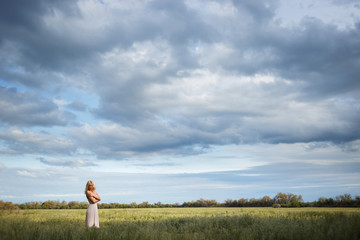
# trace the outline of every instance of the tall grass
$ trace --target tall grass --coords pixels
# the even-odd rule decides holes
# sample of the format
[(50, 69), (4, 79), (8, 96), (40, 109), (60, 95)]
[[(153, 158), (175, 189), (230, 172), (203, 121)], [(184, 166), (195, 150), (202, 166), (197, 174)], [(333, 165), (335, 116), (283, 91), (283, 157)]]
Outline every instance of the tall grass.
[(355, 239), (360, 239), (360, 209), (303, 208), (297, 209), (249, 208), (181, 208), (171, 209), (99, 209), (100, 223), (100, 229), (90, 228), (85, 228), (85, 216), (86, 210), (23, 210), (21, 214), (0, 216), (0, 239), (106, 239), (193, 239)]

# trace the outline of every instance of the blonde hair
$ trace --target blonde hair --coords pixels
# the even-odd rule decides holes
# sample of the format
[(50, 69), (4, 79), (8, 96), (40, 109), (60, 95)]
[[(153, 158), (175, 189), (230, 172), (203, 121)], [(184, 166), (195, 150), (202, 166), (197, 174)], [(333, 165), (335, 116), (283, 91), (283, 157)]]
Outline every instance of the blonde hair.
[(85, 191), (85, 195), (88, 190), (89, 192), (89, 187), (92, 186), (93, 186), (94, 190), (96, 189), (95, 186), (94, 182), (90, 180), (89, 180), (86, 185)]

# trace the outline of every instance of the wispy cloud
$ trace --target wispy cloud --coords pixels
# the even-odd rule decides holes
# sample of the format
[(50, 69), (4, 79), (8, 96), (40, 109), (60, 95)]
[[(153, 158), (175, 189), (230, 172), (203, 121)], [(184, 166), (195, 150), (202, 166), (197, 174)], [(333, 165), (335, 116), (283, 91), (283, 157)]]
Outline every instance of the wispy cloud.
[(26, 170), (18, 170), (16, 173), (21, 176), (28, 177), (36, 178), (37, 176), (36, 174)]
[(87, 167), (96, 166), (98, 165), (93, 162), (92, 162), (84, 160), (47, 160), (43, 158), (39, 158), (40, 162), (45, 164), (48, 165), (52, 166), (71, 167), (75, 168), (82, 167)]

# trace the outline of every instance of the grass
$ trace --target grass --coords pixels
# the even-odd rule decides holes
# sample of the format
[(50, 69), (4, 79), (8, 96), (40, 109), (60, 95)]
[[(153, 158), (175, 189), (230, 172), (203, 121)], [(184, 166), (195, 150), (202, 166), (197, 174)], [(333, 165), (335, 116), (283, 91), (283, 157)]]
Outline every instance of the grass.
[(85, 228), (85, 216), (86, 210), (24, 210), (19, 214), (6, 215), (0, 216), (0, 239), (114, 239), (182, 239), (308, 239), (360, 239), (360, 209), (352, 208), (300, 208), (288, 209), (282, 208), (278, 209), (270, 208), (161, 208), (157, 209), (99, 209), (100, 229), (90, 228)]

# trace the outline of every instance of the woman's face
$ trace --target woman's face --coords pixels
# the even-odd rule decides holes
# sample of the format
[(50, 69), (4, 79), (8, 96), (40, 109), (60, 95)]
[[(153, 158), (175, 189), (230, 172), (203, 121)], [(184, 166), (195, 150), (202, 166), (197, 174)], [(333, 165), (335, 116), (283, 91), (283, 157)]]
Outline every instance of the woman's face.
[(91, 191), (94, 190), (94, 185), (92, 184), (90, 184), (88, 189)]

